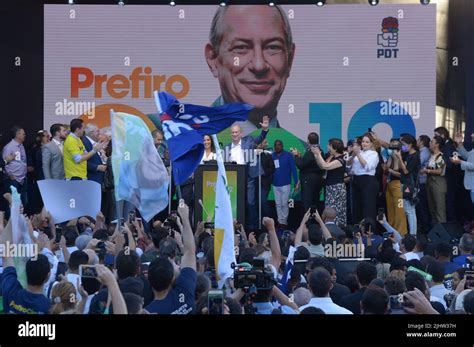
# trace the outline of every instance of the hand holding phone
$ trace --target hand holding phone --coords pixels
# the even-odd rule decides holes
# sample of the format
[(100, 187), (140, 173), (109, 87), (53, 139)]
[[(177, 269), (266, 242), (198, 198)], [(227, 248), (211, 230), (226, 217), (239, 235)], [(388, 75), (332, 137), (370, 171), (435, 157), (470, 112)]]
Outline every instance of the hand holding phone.
[(222, 315), (224, 312), (224, 292), (221, 290), (210, 290), (208, 293), (208, 313), (211, 315)]
[(95, 266), (96, 265), (80, 265), (79, 268), (79, 275), (80, 277), (89, 278), (97, 278), (98, 276), (97, 270)]

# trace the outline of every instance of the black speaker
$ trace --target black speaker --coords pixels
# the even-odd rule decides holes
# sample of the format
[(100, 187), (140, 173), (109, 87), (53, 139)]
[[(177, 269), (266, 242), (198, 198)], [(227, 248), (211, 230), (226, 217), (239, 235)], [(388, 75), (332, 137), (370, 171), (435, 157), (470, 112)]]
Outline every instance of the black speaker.
[(428, 235), (429, 240), (434, 243), (439, 242), (447, 242), (458, 241), (462, 236), (464, 232), (463, 227), (456, 223), (439, 223), (432, 228)]

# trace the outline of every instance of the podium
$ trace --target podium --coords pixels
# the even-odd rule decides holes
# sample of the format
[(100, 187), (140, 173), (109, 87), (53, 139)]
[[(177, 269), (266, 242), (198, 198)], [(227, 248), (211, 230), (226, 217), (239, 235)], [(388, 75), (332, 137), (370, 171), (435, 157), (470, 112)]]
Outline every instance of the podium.
[[(214, 215), (215, 205), (215, 190), (218, 167), (215, 162), (210, 162), (205, 164), (199, 165), (194, 175), (195, 181), (194, 216), (195, 225), (199, 221), (206, 221), (207, 217), (206, 214), (199, 203), (199, 199), (201, 199), (205, 208), (210, 215)], [(228, 184), (228, 188), (230, 193), (232, 212), (233, 218), (245, 226), (245, 218), (247, 175), (247, 166), (228, 163), (225, 166)]]

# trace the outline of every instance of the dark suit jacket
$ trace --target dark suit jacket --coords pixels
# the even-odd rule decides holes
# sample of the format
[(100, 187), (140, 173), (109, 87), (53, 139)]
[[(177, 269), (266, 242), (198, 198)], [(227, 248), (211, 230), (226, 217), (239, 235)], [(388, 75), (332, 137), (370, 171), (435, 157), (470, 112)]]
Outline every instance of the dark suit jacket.
[(295, 163), (297, 167), (300, 171), (300, 180), (303, 181), (309, 176), (316, 176), (322, 178), (324, 171), (318, 165), (315, 158), (313, 153), (309, 150), (307, 150), (302, 157), (295, 157)]
[(338, 283), (334, 283), (334, 285), (330, 292), (330, 296), (334, 303), (338, 305), (341, 305), (341, 299), (350, 294), (350, 289), (346, 286)]
[(336, 238), (336, 239), (340, 237), (345, 236), (345, 233), (338, 225), (330, 223), (329, 224), (325, 224), (332, 236), (332, 237)]
[[(262, 130), (259, 136), (255, 137), (255, 138), (249, 135), (242, 138), (241, 141), (241, 149), (248, 151), (255, 149), (256, 145), (261, 143), (266, 137), (269, 131), (264, 131)], [(251, 163), (247, 162), (248, 170), (248, 175), (253, 178), (258, 177), (261, 172), (258, 165), (248, 165)], [(225, 153), (230, 153), (231, 148), (231, 144), (225, 145)], [(246, 159), (250, 159), (248, 155)]]
[(262, 179), (262, 187), (267, 190), (270, 190), (273, 179), (273, 175), (275, 171), (275, 166), (273, 158), (271, 154), (266, 152), (262, 152), (260, 156), (261, 160), (261, 164), (264, 174), (263, 172)]
[(353, 293), (348, 295), (344, 297), (340, 300), (340, 306), (341, 306), (351, 311), (352, 313), (357, 314), (361, 314), (360, 308), (360, 304), (361, 300), (366, 288), (364, 287)]
[[(105, 173), (96, 170), (99, 165), (103, 165), (100, 156), (96, 152), (87, 162), (87, 178), (100, 184), (103, 182)], [(82, 136), (82, 141), (84, 145), (87, 152), (89, 152), (93, 150), (93, 146), (92, 144), (86, 136)]]

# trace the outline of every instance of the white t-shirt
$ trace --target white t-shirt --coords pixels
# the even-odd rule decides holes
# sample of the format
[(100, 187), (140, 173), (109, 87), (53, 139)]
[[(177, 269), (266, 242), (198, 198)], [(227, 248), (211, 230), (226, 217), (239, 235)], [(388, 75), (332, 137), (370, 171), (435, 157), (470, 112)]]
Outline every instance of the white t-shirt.
[(413, 252), (408, 252), (404, 254), (406, 261), (409, 261), (414, 259), (419, 260), (420, 260), (420, 259), (417, 253)]
[(326, 313), (327, 314), (348, 314), (352, 315), (353, 313), (345, 308), (342, 307), (334, 303), (330, 297), (313, 297), (308, 304), (303, 306), (299, 308), (300, 312), (304, 310), (305, 308), (310, 307), (315, 307), (320, 309)]

